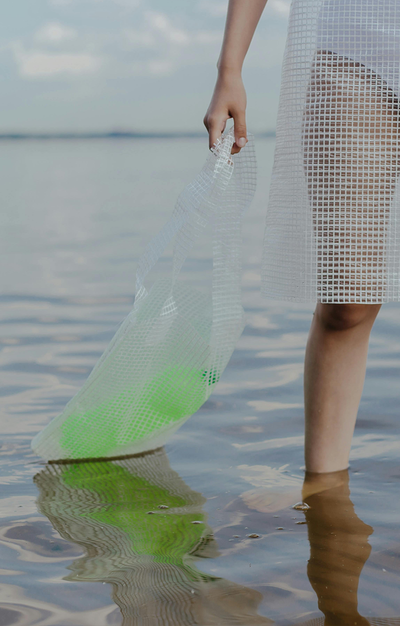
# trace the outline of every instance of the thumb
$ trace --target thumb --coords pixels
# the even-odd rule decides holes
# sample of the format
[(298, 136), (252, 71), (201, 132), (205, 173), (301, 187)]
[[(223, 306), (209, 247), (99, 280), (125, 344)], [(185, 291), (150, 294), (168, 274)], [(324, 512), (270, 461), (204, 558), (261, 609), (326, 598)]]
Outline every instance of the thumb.
[(244, 110), (243, 112), (239, 112), (233, 115), (234, 121), (234, 128), (235, 138), (234, 151), (238, 152), (247, 145), (247, 135), (246, 118)]

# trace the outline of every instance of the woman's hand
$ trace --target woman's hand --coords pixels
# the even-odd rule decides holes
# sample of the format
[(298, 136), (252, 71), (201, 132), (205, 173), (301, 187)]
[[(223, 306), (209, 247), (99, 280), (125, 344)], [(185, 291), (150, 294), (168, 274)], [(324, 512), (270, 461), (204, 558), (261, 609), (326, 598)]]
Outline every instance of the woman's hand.
[(225, 71), (219, 74), (212, 99), (204, 119), (204, 124), (209, 133), (209, 144), (210, 148), (214, 145), (224, 131), (226, 126), (227, 120), (233, 118), (234, 122), (235, 140), (232, 150), (232, 155), (237, 153), (247, 144), (246, 113), (247, 98), (240, 72), (229, 72)]
[(210, 149), (225, 130), (227, 120), (233, 118), (234, 122), (235, 138), (232, 154), (238, 153), (247, 144), (246, 117), (246, 109), (247, 99), (241, 76), (242, 66), (257, 25), (266, 4), (267, 0), (229, 0), (224, 39), (218, 63), (219, 74), (213, 97), (203, 122), (209, 132)]

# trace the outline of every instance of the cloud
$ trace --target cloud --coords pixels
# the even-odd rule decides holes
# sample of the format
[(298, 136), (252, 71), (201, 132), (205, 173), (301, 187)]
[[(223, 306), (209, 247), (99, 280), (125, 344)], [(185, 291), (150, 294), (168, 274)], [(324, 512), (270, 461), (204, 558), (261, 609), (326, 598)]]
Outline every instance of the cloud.
[(164, 12), (148, 11), (143, 14), (143, 21), (138, 28), (131, 28), (125, 29), (123, 34), (125, 49), (131, 50), (140, 49), (142, 59), (133, 63), (132, 70), (135, 74), (166, 75), (173, 73), (182, 58), (182, 49), (188, 48), (193, 41), (193, 34), (188, 31), (178, 27)]
[(164, 59), (157, 59), (148, 62), (147, 67), (149, 72), (154, 75), (160, 75), (158, 76), (168, 75), (172, 74), (175, 68), (174, 64), (172, 60)]
[[(228, 0), (199, 0), (198, 9), (201, 13), (204, 13), (212, 17), (226, 17), (228, 5)], [(286, 17), (289, 15), (290, 9), (290, 0), (269, 0), (268, 5), (268, 10), (272, 10), (276, 14)]]
[(191, 63), (198, 64), (199, 60), (204, 62), (205, 54), (216, 56), (222, 40), (222, 32), (218, 30), (190, 30), (177, 25), (164, 12), (146, 11), (142, 17), (143, 21), (135, 28), (127, 28), (123, 31), (122, 44), (124, 50), (132, 53), (136, 57), (131, 66), (132, 72), (136, 74), (165, 75), (172, 74), (181, 66)]
[(227, 13), (228, 4), (227, 0), (220, 1), (212, 0), (203, 0), (199, 3), (199, 7), (200, 12), (204, 12), (213, 17), (225, 17)]
[(269, 0), (268, 5), (268, 7), (272, 9), (273, 12), (284, 17), (288, 17), (290, 10), (290, 0)]
[(149, 29), (136, 30), (131, 28), (128, 28), (123, 30), (123, 39), (127, 48), (134, 48), (151, 49), (157, 47), (157, 39), (154, 33)]
[[(172, 47), (180, 47), (187, 46), (192, 41), (192, 34), (184, 30), (173, 25), (172, 21), (164, 14), (159, 12), (146, 12), (144, 16), (144, 22), (141, 27), (136, 29), (130, 28), (124, 30), (124, 38), (127, 45), (134, 48), (155, 49), (163, 50), (164, 54), (171, 50)], [(164, 46), (168, 45), (168, 51)]]
[(159, 12), (147, 12), (145, 15), (149, 28), (153, 31), (156, 37), (161, 37), (169, 43), (181, 46), (187, 45), (190, 41), (190, 37), (189, 33), (174, 26), (173, 22), (169, 19), (167, 15)]
[[(223, 33), (223, 24), (214, 20), (212, 16), (225, 15), (227, 5), (226, 0), (198, 0), (194, 5), (195, 13), (201, 6), (205, 12), (205, 19), (194, 20), (182, 10), (175, 14), (168, 6), (163, 10), (149, 9), (142, 0), (50, 0), (57, 3), (72, 3), (76, 6), (89, 6), (91, 15), (97, 14), (91, 7), (110, 7), (112, 16), (119, 14), (116, 6), (135, 7), (142, 4), (135, 14), (135, 19), (125, 20), (110, 24), (110, 29), (105, 32), (84, 32), (78, 23), (74, 31), (75, 23), (68, 20), (68, 24), (56, 20), (48, 21), (28, 40), (20, 41), (15, 54), (20, 76), (26, 78), (90, 75), (101, 69), (104, 76), (120, 77), (137, 76), (164, 76), (173, 75), (182, 68), (190, 66), (197, 67), (210, 63), (214, 64), (220, 49)], [(247, 64), (266, 67), (266, 58), (276, 58), (265, 53), (265, 46), (271, 45), (271, 39), (256, 35)], [(287, 6), (287, 0), (269, 0), (273, 12), (283, 16)], [(273, 48), (277, 44), (274, 37)]]
[(195, 42), (206, 45), (213, 44), (217, 44), (219, 47), (222, 43), (222, 31), (199, 31), (194, 38)]
[(36, 32), (34, 36), (34, 40), (38, 43), (45, 44), (57, 44), (65, 42), (75, 38), (77, 33), (76, 31), (58, 22), (49, 22), (46, 24)]
[(94, 72), (98, 70), (101, 64), (100, 59), (92, 54), (86, 53), (49, 53), (34, 49), (27, 51), (18, 43), (13, 46), (14, 57), (17, 63), (20, 76), (27, 78), (37, 78), (50, 77), (58, 75), (73, 75), (77, 76)]

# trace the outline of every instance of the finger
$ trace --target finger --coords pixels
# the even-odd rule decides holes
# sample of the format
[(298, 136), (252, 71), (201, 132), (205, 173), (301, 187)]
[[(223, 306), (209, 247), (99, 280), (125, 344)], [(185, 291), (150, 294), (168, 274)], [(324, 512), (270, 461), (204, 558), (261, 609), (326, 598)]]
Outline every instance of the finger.
[(246, 146), (248, 140), (247, 137), (247, 133), (246, 116), (245, 111), (239, 111), (233, 114), (234, 122), (235, 143), (234, 143), (232, 151), (233, 154), (240, 152), (240, 150)]
[(209, 143), (210, 150), (212, 148), (221, 136), (225, 129), (226, 125), (226, 120), (219, 118), (210, 118), (208, 121)]

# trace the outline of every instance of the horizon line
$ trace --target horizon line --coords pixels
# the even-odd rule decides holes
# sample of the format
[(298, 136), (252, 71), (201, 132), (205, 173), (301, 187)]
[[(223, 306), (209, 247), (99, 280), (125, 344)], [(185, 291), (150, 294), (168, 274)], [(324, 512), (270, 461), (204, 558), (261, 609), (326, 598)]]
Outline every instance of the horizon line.
[[(195, 138), (204, 138), (208, 133), (199, 131), (170, 131), (148, 132), (124, 131), (91, 131), (83, 132), (75, 131), (53, 132), (24, 132), (0, 132), (0, 140), (46, 140), (63, 139), (67, 140), (80, 139), (172, 139)], [(276, 135), (274, 130), (252, 133), (259, 137), (272, 138)]]

